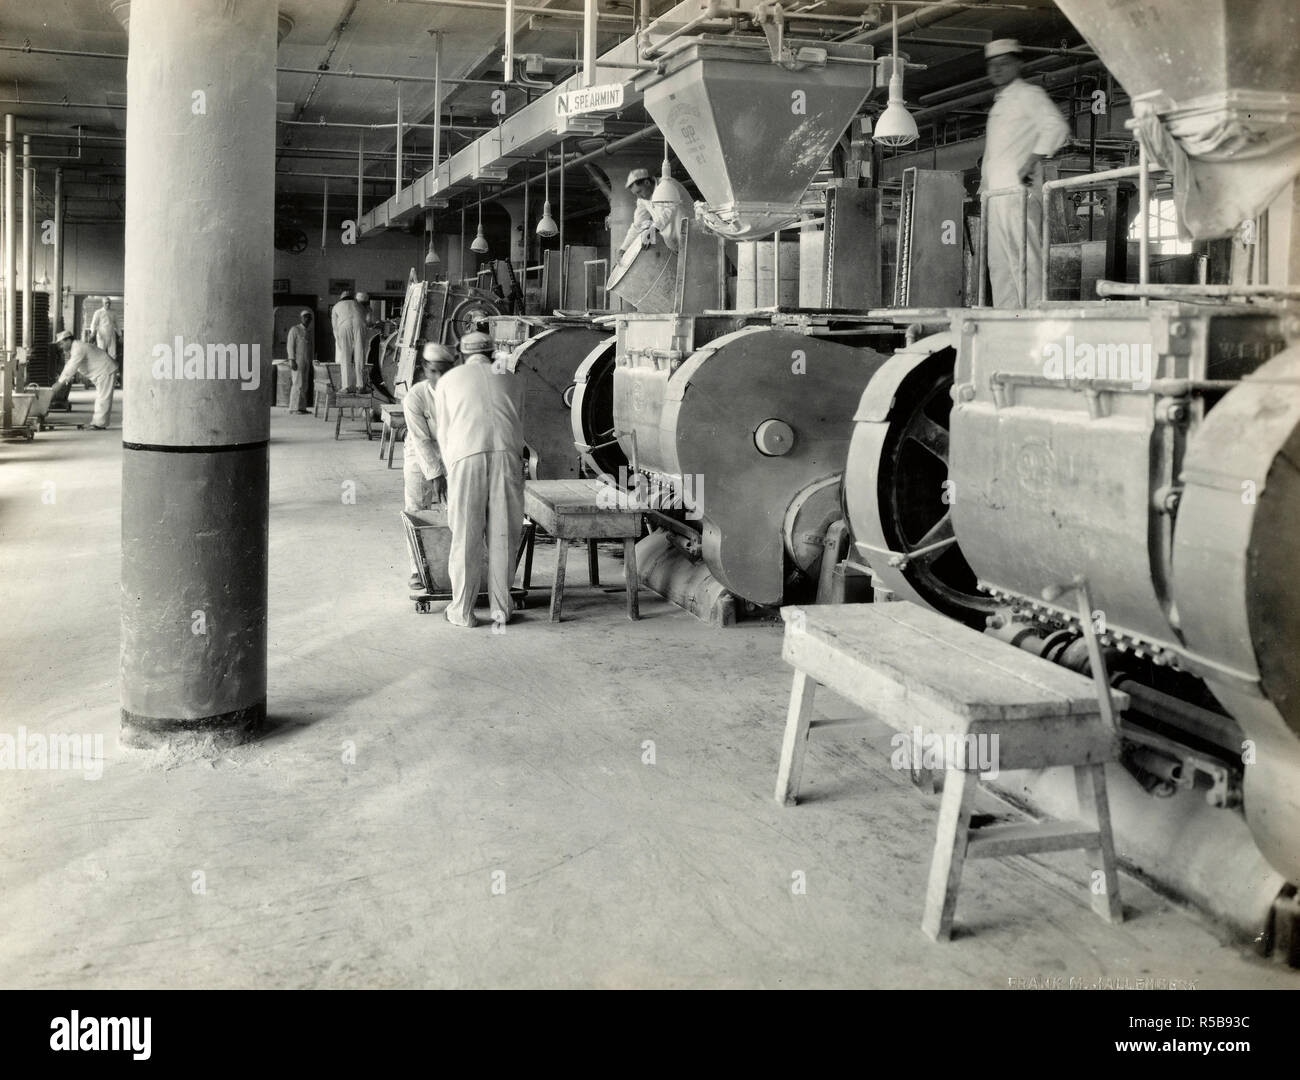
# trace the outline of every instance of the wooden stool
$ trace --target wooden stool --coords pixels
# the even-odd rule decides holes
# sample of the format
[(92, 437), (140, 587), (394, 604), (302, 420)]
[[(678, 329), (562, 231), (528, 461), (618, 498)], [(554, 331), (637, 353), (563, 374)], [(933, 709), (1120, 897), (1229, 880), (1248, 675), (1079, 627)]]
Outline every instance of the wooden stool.
[(383, 459), (387, 448), (387, 467), (391, 469), (396, 444), (404, 440), (406, 432), (404, 412), (401, 405), (389, 404), (381, 404), (380, 408), (381, 416), (380, 444), (379, 457)]
[(334, 402), (337, 408), (335, 440), (339, 440), (344, 409), (349, 410), (351, 419), (355, 419), (355, 413), (358, 408), (363, 410), (365, 421), (364, 434), (369, 442), (373, 436), (371, 426), (372, 422), (371, 413), (374, 406), (372, 395), (368, 393), (354, 393), (336, 392)]
[[(789, 806), (797, 802), (807, 738), (816, 729), (862, 722), (855, 720), (818, 721), (811, 718), (816, 686), (823, 685), (915, 740), (914, 731), (923, 731), (926, 744), (967, 750), (952, 757), (944, 753), (945, 781), (921, 929), (934, 940), (949, 939), (965, 859), (1079, 849), (1085, 851), (1094, 911), (1109, 922), (1123, 921), (1103, 763), (1118, 759), (1119, 735), (1099, 702), (1094, 681), (919, 606), (902, 602), (782, 609), (786, 625), (782, 657), (795, 669), (776, 787), (776, 801)], [(995, 749), (993, 767), (1004, 770), (1073, 766), (1081, 822), (1050, 821), (971, 827), (971, 812), (980, 769), (969, 751), (981, 738)], [(1111, 708), (1127, 707), (1127, 695), (1111, 691)]]
[(599, 586), (596, 541), (600, 539), (623, 539), (628, 619), (639, 619), (638, 582), (635, 545), (641, 533), (643, 511), (637, 508), (605, 505), (601, 493), (610, 494), (610, 489), (597, 480), (530, 480), (525, 483), (525, 512), (529, 520), (525, 532), (525, 558), (524, 585), (527, 589), (530, 580), (536, 531), (539, 527), (556, 539), (557, 560), (551, 596), (550, 621), (559, 622), (565, 585), (568, 539), (587, 540), (589, 578), (593, 586)]

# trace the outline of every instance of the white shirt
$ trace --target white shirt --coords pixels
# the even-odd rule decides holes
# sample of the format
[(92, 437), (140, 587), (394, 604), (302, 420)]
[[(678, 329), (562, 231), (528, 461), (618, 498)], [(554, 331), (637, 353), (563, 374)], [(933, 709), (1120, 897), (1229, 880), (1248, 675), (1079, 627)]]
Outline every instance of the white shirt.
[[(1021, 173), (1031, 154), (1050, 156), (1056, 153), (1069, 137), (1070, 130), (1063, 116), (1042, 88), (1017, 78), (999, 90), (988, 118), (980, 192), (1018, 187), (1021, 183)], [(1034, 183), (1041, 183), (1041, 165), (1036, 165)]]
[(298, 323), (291, 327), (286, 337), (286, 349), (288, 360), (304, 361), (310, 365), (313, 355), (313, 343), (310, 328)]
[(435, 384), (425, 379), (419, 382), (404, 395), (402, 405), (406, 426), (405, 445), (411, 447), (425, 479), (432, 480), (445, 472), (436, 435), (436, 423), (434, 397)]
[(442, 375), (434, 392), (436, 433), (443, 463), (448, 467), (473, 454), (495, 451), (507, 451), (521, 456), (523, 449), (520, 396), (522, 384), (508, 371), (498, 372), (488, 357), (479, 354), (468, 358), (466, 363)]
[(98, 385), (101, 379), (109, 377), (115, 374), (117, 366), (112, 357), (104, 350), (92, 343), (74, 340), (67, 362), (59, 378), (70, 384), (79, 370)]

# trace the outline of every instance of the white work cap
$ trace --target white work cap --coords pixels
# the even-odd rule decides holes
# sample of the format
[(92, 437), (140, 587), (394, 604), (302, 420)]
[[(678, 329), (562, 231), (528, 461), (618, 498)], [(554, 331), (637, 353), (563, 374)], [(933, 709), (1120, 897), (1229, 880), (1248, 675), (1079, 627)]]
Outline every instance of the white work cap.
[(488, 353), (492, 348), (492, 341), (488, 334), (478, 331), (471, 331), (463, 336), (459, 343), (460, 351), (468, 356), (477, 353)]
[(984, 54), (986, 60), (1003, 55), (1022, 55), (1022, 50), (1019, 41), (1015, 39), (997, 39), (985, 45)]
[(637, 168), (630, 173), (625, 184), (625, 188), (629, 189), (635, 184), (640, 181), (647, 180), (653, 180), (652, 175), (648, 169), (644, 168)]
[(308, 309), (304, 309), (300, 311), (300, 316), (305, 315), (310, 316), (314, 313)]
[(357, 292), (355, 299), (359, 302), (364, 303), (368, 302), (370, 298), (368, 293), (364, 291)]
[(74, 336), (71, 332), (65, 329), (59, 332), (56, 336), (54, 340), (56, 344), (66, 340), (72, 340)]

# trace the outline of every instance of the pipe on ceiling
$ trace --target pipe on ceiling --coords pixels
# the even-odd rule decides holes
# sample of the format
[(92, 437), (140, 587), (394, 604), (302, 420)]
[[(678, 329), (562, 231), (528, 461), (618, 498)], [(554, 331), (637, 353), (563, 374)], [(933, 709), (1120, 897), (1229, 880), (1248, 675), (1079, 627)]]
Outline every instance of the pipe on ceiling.
[[(945, 101), (931, 107), (915, 111), (912, 116), (919, 123), (933, 120), (955, 110), (988, 102), (995, 96), (997, 89), (991, 88), (958, 98)], [(1044, 88), (1056, 86), (1076, 78), (1083, 73), (1103, 66), (1101, 60), (1092, 60), (1084, 63), (1041, 73), (1031, 78), (1031, 82), (1041, 79)]]

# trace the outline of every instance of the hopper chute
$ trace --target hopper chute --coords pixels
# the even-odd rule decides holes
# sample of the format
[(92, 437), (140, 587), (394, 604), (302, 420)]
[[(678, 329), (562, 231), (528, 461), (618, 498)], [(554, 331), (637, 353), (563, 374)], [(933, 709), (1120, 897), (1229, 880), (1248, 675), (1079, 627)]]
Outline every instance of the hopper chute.
[(1136, 129), (1152, 156), (1173, 173), (1180, 223), (1194, 240), (1229, 235), (1241, 222), (1258, 216), (1300, 172), (1300, 7), (1291, 0), (1145, 0), (1141, 3), (1118, 3), (1113, 0), (1058, 0), (1058, 5), (1132, 97)]
[(661, 60), (661, 71), (637, 77), (646, 109), (704, 196), (705, 204), (697, 208), (700, 220), (715, 232), (732, 240), (755, 239), (799, 220), (799, 200), (874, 85), (875, 69), (871, 47), (785, 39), (785, 60), (774, 62), (765, 39), (702, 36), (682, 39)]

